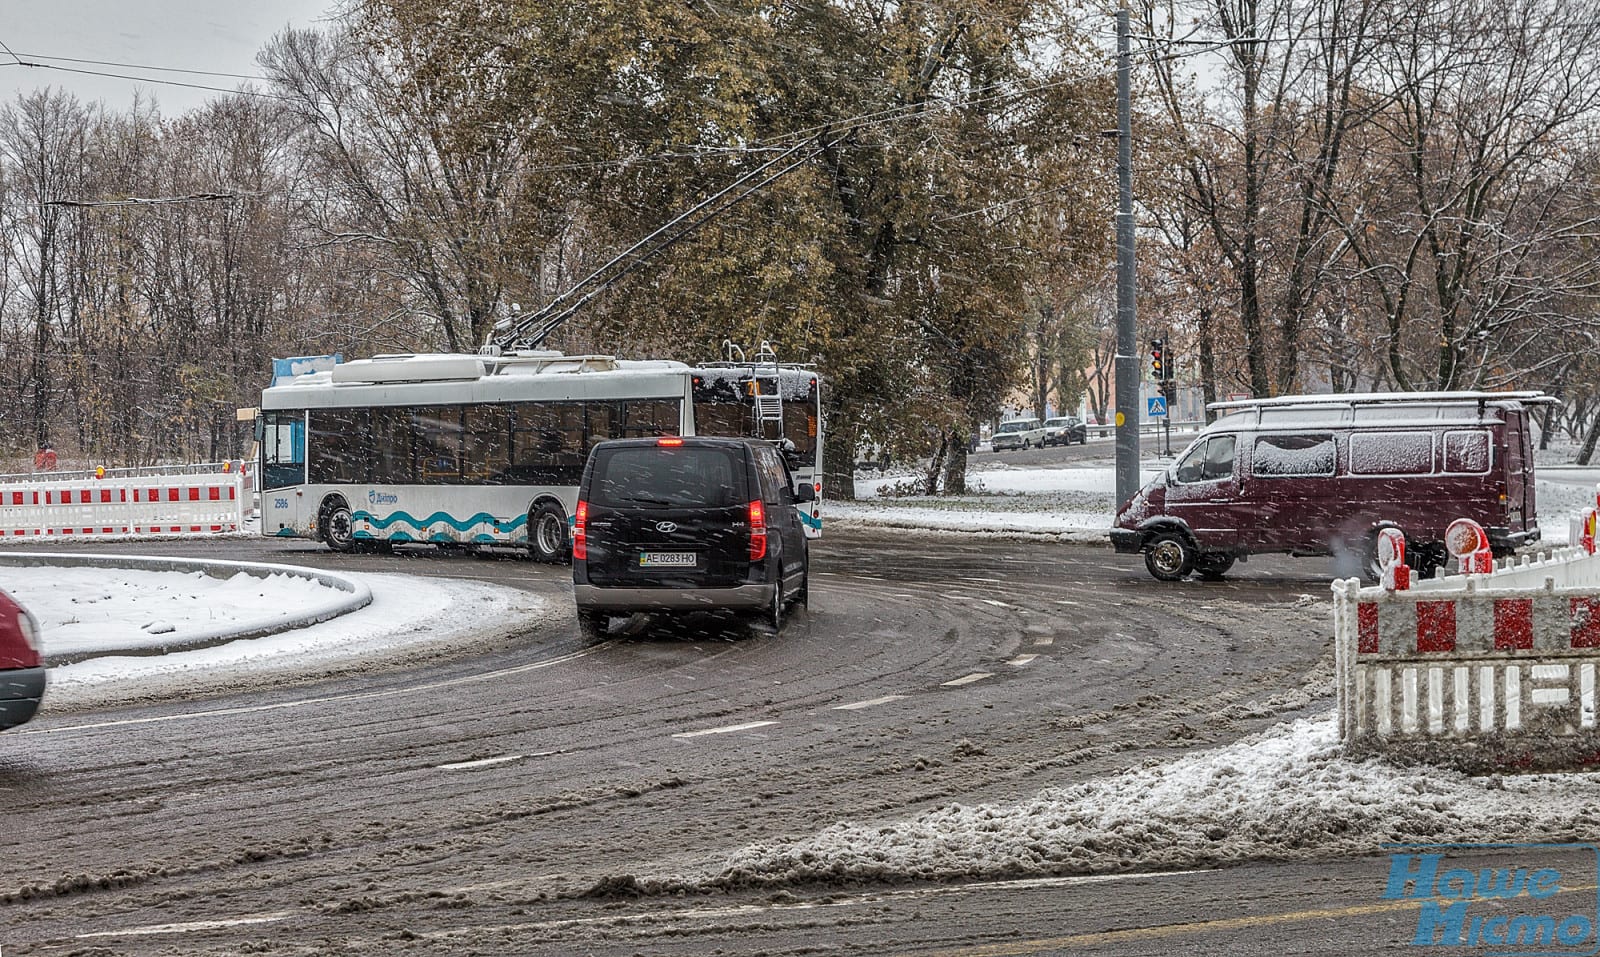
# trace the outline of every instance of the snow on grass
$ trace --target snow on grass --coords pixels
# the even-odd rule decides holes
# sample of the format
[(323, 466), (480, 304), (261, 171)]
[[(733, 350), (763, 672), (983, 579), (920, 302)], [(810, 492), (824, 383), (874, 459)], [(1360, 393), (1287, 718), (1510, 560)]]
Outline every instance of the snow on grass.
[(1421, 843), (1589, 840), (1600, 821), (1600, 776), (1588, 773), (1510, 777), (1472, 777), (1433, 767), (1397, 767), (1376, 759), (1352, 761), (1342, 756), (1333, 715), (1287, 723), (1225, 747), (1151, 767), (1134, 768), (1065, 788), (1049, 789), (1020, 804), (945, 805), (904, 821), (843, 823), (798, 841), (752, 844), (735, 852), (700, 886), (757, 886), (842, 881), (937, 880), (1196, 868), (1249, 860), (1287, 860), (1380, 853), (1385, 842)]

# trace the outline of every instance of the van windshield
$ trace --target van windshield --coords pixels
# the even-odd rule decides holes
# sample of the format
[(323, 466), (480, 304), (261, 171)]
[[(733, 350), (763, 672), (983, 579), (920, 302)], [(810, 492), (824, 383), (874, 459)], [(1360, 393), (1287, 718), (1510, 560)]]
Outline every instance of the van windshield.
[(687, 446), (673, 447), (646, 446), (598, 450), (588, 496), (593, 505), (616, 508), (641, 508), (728, 507), (749, 502), (751, 497), (746, 492), (742, 450)]

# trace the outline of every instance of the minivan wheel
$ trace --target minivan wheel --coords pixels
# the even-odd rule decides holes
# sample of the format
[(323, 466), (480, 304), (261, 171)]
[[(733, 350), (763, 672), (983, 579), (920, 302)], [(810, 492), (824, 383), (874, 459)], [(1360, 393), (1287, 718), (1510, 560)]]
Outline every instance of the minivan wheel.
[(1185, 534), (1173, 531), (1158, 532), (1149, 542), (1145, 551), (1145, 561), (1148, 572), (1161, 581), (1177, 581), (1186, 577), (1195, 567), (1196, 549)]
[(356, 544), (354, 534), (352, 513), (348, 505), (341, 498), (333, 498), (324, 503), (319, 518), (319, 533), (324, 542), (334, 551), (344, 553), (354, 551)]
[(783, 593), (781, 579), (772, 586), (772, 597), (770, 601), (758, 617), (758, 619), (771, 627), (775, 634), (781, 633), (783, 618)]
[(602, 613), (579, 611), (577, 615), (580, 632), (584, 638), (594, 640), (605, 637), (609, 627), (609, 615)]
[(809, 549), (807, 548), (803, 563), (802, 579), (801, 585), (794, 599), (795, 604), (808, 608), (809, 602)]
[(1206, 553), (1197, 557), (1194, 562), (1194, 570), (1203, 580), (1214, 581), (1221, 580), (1225, 574), (1235, 564), (1235, 556), (1227, 553)]
[(529, 547), (533, 558), (540, 562), (554, 564), (568, 560), (569, 551), (567, 518), (563, 508), (558, 503), (546, 502), (532, 510), (529, 519)]

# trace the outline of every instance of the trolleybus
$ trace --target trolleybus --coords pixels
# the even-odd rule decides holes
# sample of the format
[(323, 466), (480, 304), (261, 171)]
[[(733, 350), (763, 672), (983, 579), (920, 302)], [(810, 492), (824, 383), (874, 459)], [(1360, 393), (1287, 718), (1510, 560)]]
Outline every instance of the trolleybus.
[(264, 390), (257, 424), (262, 531), (264, 535), (313, 538), (340, 552), (411, 542), (525, 546), (540, 561), (565, 561), (578, 484), (591, 446), (604, 439), (674, 435), (750, 436), (772, 440), (785, 450), (796, 482), (814, 485), (815, 498), (798, 506), (809, 537), (819, 537), (823, 442), (818, 373), (808, 367), (780, 364), (766, 354), (754, 362), (727, 362), (693, 366), (671, 361), (626, 361), (607, 356), (570, 356), (541, 350), (495, 355), (384, 355), (285, 377)]

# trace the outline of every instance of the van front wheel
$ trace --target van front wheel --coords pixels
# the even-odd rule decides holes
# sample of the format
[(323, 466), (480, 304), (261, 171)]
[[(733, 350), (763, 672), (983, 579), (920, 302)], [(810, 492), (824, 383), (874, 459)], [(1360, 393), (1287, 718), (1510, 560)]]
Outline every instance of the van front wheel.
[(1163, 581), (1177, 581), (1183, 579), (1194, 570), (1197, 553), (1195, 547), (1186, 535), (1175, 531), (1158, 532), (1149, 541), (1145, 550), (1145, 561), (1148, 571), (1156, 578)]

